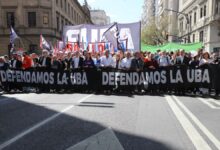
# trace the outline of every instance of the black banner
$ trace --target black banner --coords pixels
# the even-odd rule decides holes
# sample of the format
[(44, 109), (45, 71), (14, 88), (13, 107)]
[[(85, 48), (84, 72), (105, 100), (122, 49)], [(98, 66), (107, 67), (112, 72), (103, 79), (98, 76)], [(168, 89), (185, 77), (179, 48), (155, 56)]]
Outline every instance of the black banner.
[(0, 80), (3, 87), (11, 85), (12, 86), (23, 86), (45, 88), (53, 89), (53, 88), (76, 89), (88, 89), (92, 90), (103, 89), (131, 89), (140, 88), (146, 90), (164, 89), (171, 90), (180, 89), (197, 88), (201, 87), (208, 88), (220, 89), (219, 86), (220, 82), (219, 81), (219, 65), (206, 65), (200, 68), (190, 68), (186, 66), (174, 66), (156, 69), (157, 70), (147, 70), (139, 72), (110, 69), (92, 69), (76, 70), (68, 71), (46, 70), (41, 68), (29, 70), (0, 70)]

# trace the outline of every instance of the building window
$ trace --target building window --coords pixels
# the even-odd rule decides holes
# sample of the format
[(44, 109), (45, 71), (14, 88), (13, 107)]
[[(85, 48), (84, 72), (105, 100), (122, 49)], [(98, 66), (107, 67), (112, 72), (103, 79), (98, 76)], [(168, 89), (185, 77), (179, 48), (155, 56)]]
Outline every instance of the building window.
[(67, 11), (67, 2), (68, 1), (64, 0), (64, 7), (66, 13)]
[(43, 19), (43, 23), (44, 25), (48, 25), (49, 23), (49, 14), (48, 13), (44, 13)]
[(11, 25), (14, 29), (15, 23), (15, 19), (14, 12), (7, 12), (6, 16), (7, 18), (7, 27), (11, 27)]
[(28, 12), (28, 26), (31, 27), (36, 27), (36, 12)]
[(218, 14), (219, 12), (220, 1), (218, 1), (216, 0), (215, 5), (215, 14)]
[(68, 5), (68, 16), (70, 16), (70, 5)]
[(190, 23), (189, 21), (191, 27), (192, 21), (192, 15), (190, 15), (190, 21), (189, 19)]
[(57, 31), (60, 31), (60, 20), (58, 15), (56, 19), (57, 21)]
[(199, 34), (199, 41), (202, 42), (204, 41), (204, 32), (202, 30)]
[(200, 18), (204, 17), (203, 16), (203, 8), (200, 8)]
[(63, 28), (64, 24), (64, 20), (62, 18), (61, 23), (61, 28)]
[(56, 1), (56, 5), (58, 6), (59, 5), (59, 1), (57, 0)]
[(198, 13), (194, 12), (194, 24), (196, 24), (197, 20), (197, 14)]
[(194, 44), (195, 40), (195, 34), (193, 34), (193, 39), (192, 41)]
[(63, 0), (60, 0), (60, 3), (62, 9), (63, 7)]
[(204, 16), (206, 16), (206, 12), (207, 6), (205, 4), (204, 9)]

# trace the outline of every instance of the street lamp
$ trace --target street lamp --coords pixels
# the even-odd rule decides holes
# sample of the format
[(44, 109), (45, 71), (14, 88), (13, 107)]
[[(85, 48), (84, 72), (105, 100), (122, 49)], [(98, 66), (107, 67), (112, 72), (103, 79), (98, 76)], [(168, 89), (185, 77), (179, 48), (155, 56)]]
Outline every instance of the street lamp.
[(188, 43), (191, 43), (190, 38), (191, 24), (191, 20), (189, 18), (188, 14), (183, 13), (175, 10), (169, 9), (165, 9), (163, 10), (168, 11), (175, 12), (175, 13), (184, 15), (184, 16), (186, 19), (188, 26), (189, 24), (188, 33)]

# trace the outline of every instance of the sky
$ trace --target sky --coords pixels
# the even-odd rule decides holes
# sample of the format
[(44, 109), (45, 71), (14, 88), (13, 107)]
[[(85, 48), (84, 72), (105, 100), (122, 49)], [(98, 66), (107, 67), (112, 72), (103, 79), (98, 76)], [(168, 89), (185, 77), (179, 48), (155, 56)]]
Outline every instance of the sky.
[[(126, 23), (136, 22), (141, 20), (142, 9), (143, 3), (144, 5), (144, 0), (87, 0), (88, 4), (90, 5), (92, 9), (100, 9), (105, 10), (108, 16), (110, 16), (111, 20), (111, 22)], [(78, 0), (82, 5), (84, 2), (84, 0)]]

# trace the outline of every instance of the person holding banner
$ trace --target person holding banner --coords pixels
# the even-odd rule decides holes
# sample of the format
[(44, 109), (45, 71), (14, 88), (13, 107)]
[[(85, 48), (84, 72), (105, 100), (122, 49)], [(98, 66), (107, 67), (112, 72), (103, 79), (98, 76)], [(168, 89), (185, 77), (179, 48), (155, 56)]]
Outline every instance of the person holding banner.
[(130, 69), (134, 71), (138, 71), (138, 72), (143, 70), (144, 66), (144, 62), (141, 58), (141, 56), (140, 52), (135, 52), (134, 55), (134, 57), (131, 62), (131, 66)]
[(72, 64), (72, 68), (75, 69), (79, 69), (83, 68), (83, 61), (84, 61), (83, 57), (80, 56), (80, 52), (78, 51), (75, 52), (75, 57), (73, 59)]
[(127, 70), (129, 70), (131, 66), (132, 56), (131, 58), (131, 54), (128, 50), (125, 54), (125, 58), (122, 59), (122, 64), (121, 65), (122, 69)]
[(113, 68), (114, 66), (114, 60), (112, 56), (111, 57), (110, 52), (111, 51), (107, 50), (105, 51), (105, 55), (101, 57), (101, 67), (108, 68)]
[(66, 65), (66, 69), (68, 70), (72, 69), (72, 65), (71, 64), (73, 60), (72, 53), (70, 52), (68, 52), (67, 56), (64, 61), (65, 61)]
[(18, 54), (14, 53), (13, 56), (12, 60), (10, 61), (11, 65), (10, 65), (12, 69), (21, 69), (22, 67), (22, 61), (18, 59)]
[(93, 60), (91, 56), (91, 54), (92, 53), (88, 52), (84, 55), (86, 55), (85, 58), (85, 59), (83, 63), (83, 68), (95, 68), (95, 65)]
[(117, 69), (122, 69), (122, 58), (120, 53), (118, 51), (115, 56), (114, 68)]
[(23, 55), (23, 59), (22, 68), (25, 70), (30, 69), (32, 66), (32, 60), (28, 54), (26, 53), (28, 52), (24, 52)]
[(51, 58), (49, 56), (49, 52), (47, 50), (43, 50), (42, 55), (39, 60), (39, 65), (41, 68), (50, 69), (51, 67)]

